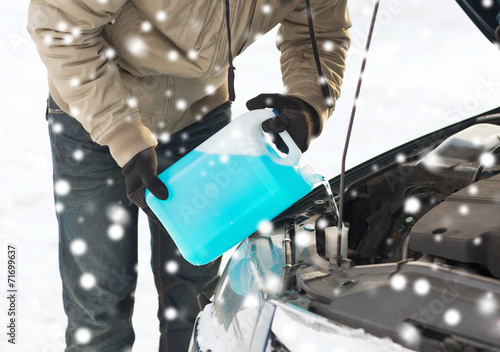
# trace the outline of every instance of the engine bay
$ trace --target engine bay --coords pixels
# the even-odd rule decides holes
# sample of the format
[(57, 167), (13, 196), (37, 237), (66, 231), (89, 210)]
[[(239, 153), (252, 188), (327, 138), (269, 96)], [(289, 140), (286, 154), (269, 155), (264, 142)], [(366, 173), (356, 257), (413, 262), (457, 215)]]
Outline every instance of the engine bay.
[[(287, 274), (284, 301), (292, 299), (310, 311), (351, 327), (360, 328), (379, 337), (388, 337), (406, 347), (426, 351), (500, 351), (500, 232), (500, 162), (496, 156), (500, 148), (500, 126), (490, 122), (474, 124), (446, 134), (430, 135), (425, 139), (379, 156), (379, 164), (370, 161), (348, 174), (344, 208), (344, 224), (349, 228), (347, 257), (340, 267), (327, 255), (329, 247), (324, 228), (338, 225), (338, 219), (329, 211), (327, 193), (313, 195), (292, 213), (284, 214), (283, 219), (293, 219), (285, 229), (292, 244)], [(331, 181), (332, 189), (338, 189), (338, 179)], [(303, 242), (303, 236), (312, 236), (313, 242)]]

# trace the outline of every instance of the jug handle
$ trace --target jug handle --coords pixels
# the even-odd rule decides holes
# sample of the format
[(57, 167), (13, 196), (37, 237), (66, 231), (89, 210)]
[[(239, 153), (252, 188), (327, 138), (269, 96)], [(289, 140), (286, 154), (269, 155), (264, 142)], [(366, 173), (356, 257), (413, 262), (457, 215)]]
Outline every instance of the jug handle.
[(296, 166), (299, 164), (302, 153), (301, 151), (293, 140), (289, 133), (286, 130), (278, 134), (287, 146), (289, 150), (285, 157), (280, 157), (277, 153), (273, 153), (269, 152), (269, 155), (274, 162), (280, 165), (287, 166)]

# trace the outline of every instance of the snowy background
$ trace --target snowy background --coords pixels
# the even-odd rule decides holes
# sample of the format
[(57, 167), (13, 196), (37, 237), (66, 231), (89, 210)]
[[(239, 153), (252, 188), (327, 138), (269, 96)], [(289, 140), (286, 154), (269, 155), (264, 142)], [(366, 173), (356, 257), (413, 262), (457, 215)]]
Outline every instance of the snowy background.
[[(349, 167), (409, 140), (457, 121), (500, 105), (500, 81), (499, 52), (480, 33), (453, 0), (382, 0), (364, 81), (347, 163)], [(46, 124), (44, 116), (47, 93), (46, 72), (25, 29), (28, 0), (1, 2), (0, 47), (2, 120), (0, 132), (0, 286), (6, 294), (6, 261), (7, 243), (14, 243), (18, 249), (18, 345), (13, 348), (6, 343), (7, 299), (0, 299), (0, 351), (63, 351), (66, 319), (62, 308), (61, 287), (57, 259), (57, 225), (53, 208), (51, 158)], [(315, 140), (303, 160), (330, 178), (340, 171), (340, 159), (373, 5), (373, 0), (350, 0), (353, 42), (348, 58), (342, 96), (320, 139)], [(279, 55), (274, 45), (274, 32), (263, 36), (235, 61), (237, 102), (233, 105), (233, 117), (245, 112), (245, 101), (262, 92), (281, 92)], [(150, 270), (149, 235), (143, 218), (140, 224), (139, 271), (135, 313), (133, 320), (137, 336), (134, 351), (157, 351), (158, 331), (156, 313), (156, 292)], [(482, 0), (487, 5), (492, 0)]]

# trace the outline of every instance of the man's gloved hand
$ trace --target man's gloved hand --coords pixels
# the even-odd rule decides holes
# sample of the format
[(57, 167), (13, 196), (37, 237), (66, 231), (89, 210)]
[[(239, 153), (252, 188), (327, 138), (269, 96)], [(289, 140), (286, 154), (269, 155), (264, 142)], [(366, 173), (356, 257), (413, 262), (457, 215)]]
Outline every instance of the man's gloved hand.
[(277, 111), (279, 115), (263, 122), (262, 127), (265, 132), (273, 134), (274, 142), (280, 151), (287, 153), (288, 148), (281, 138), (276, 134), (287, 130), (290, 135), (301, 151), (305, 152), (308, 148), (312, 137), (318, 133), (319, 125), (319, 117), (316, 111), (310, 105), (299, 98), (287, 95), (277, 94), (261, 94), (246, 103), (248, 109), (251, 110), (267, 108), (272, 108)]
[(157, 199), (166, 200), (168, 197), (168, 190), (164, 183), (158, 178), (157, 171), (157, 157), (155, 149), (152, 147), (142, 151), (133, 157), (122, 169), (122, 173), (125, 177), (127, 196), (132, 202), (145, 211), (146, 215), (164, 230), (163, 226), (148, 206), (145, 199), (145, 193), (146, 187)]

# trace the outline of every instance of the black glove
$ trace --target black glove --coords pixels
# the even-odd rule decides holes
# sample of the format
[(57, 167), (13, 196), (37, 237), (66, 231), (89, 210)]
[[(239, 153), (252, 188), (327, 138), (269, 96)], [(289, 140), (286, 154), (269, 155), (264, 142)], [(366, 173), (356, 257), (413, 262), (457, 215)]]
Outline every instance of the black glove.
[(251, 110), (267, 108), (272, 108), (280, 114), (263, 122), (262, 127), (265, 132), (273, 134), (273, 141), (281, 152), (288, 153), (288, 148), (281, 138), (276, 134), (287, 130), (290, 135), (301, 151), (305, 152), (308, 148), (312, 137), (318, 133), (320, 120), (316, 111), (310, 105), (299, 98), (293, 96), (278, 94), (261, 94), (246, 103), (248, 109)]
[(122, 169), (122, 173), (125, 177), (127, 195), (128, 199), (143, 210), (148, 216), (152, 220), (161, 228), (165, 230), (161, 223), (152, 211), (148, 206), (145, 199), (145, 193), (146, 187), (157, 199), (166, 200), (168, 197), (168, 190), (164, 183), (157, 177), (157, 157), (155, 148), (151, 147), (142, 151), (133, 157)]

